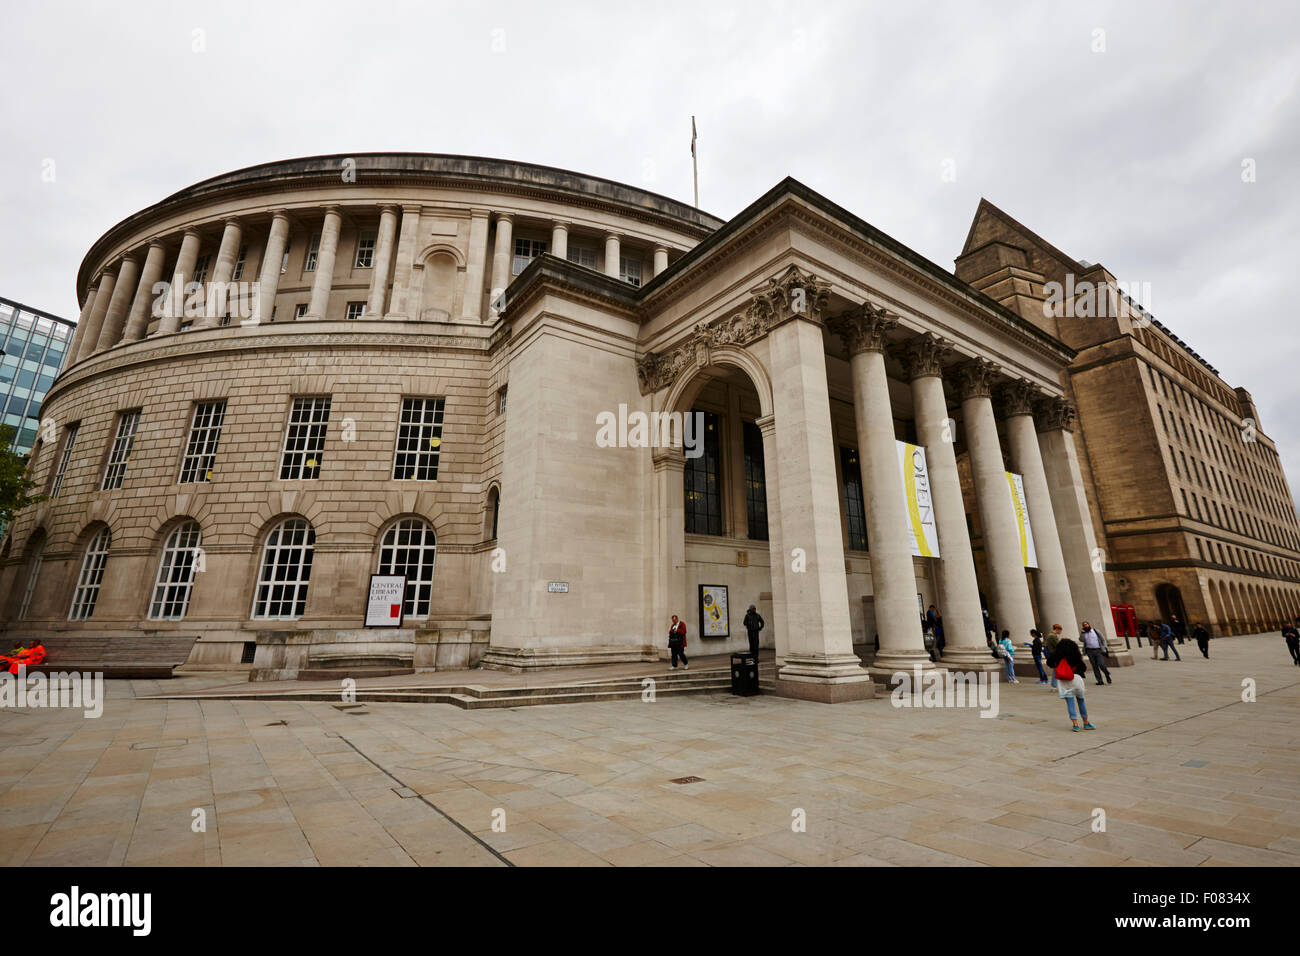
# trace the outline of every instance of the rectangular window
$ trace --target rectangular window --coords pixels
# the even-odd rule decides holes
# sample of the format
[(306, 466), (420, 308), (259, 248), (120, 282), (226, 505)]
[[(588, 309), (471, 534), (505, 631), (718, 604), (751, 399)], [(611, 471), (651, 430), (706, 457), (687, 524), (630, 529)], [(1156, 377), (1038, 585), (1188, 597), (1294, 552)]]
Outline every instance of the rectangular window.
[(690, 414), (703, 417), (703, 453), (696, 457), (685, 457), (684, 472), (685, 532), (695, 534), (722, 535), (720, 424), (719, 415), (693, 409)]
[(441, 398), (407, 398), (402, 401), (392, 476), (394, 480), (410, 480), (437, 481), (445, 400)]
[(372, 268), (375, 248), (375, 232), (362, 232), (358, 239), (355, 263), (355, 268)]
[(282, 255), (282, 259), (280, 268), (280, 272), (282, 275), (286, 273), (289, 259), (289, 253), (287, 247)]
[(300, 319), (306, 316), (309, 307), (309, 303), (302, 303), (295, 306), (295, 319)]
[(120, 488), (124, 478), (127, 462), (129, 461), (140, 416), (140, 410), (124, 411), (119, 417), (118, 425), (101, 486), (101, 490), (111, 490)]
[(50, 498), (58, 498), (66, 471), (69, 465), (74, 448), (80, 422), (70, 424), (65, 428), (64, 447), (54, 476), (49, 495)]
[(568, 260), (575, 263), (590, 269), (596, 269), (597, 258), (595, 249), (570, 245), (567, 250), (567, 256)]
[(210, 481), (217, 451), (227, 402), (222, 400), (196, 404), (178, 480), (179, 483)]
[(345, 318), (349, 320), (361, 319), (364, 316), (366, 308), (366, 302), (362, 301), (347, 302)]
[(232, 281), (238, 281), (242, 279), (246, 264), (247, 252), (247, 245), (241, 245), (238, 251), (237, 257), (232, 274)]
[(533, 259), (545, 253), (547, 249), (546, 241), (521, 238), (516, 238), (514, 245), (514, 254), (512, 274), (517, 275), (521, 273)]
[(855, 448), (841, 447), (840, 452), (844, 499), (848, 534), (848, 549), (853, 550), (864, 551), (868, 548), (861, 470), (858, 454)]
[(330, 396), (294, 398), (286, 431), (279, 476), (280, 480), (318, 479), (322, 461), (331, 403)]
[(209, 269), (211, 257), (208, 255), (204, 255), (197, 258), (195, 268), (193, 281), (201, 284), (206, 281)]
[(620, 256), (619, 275), (620, 279), (633, 285), (639, 287), (641, 284), (641, 260), (637, 259)]
[(497, 414), (501, 416), (505, 415), (507, 406), (507, 387), (503, 386), (498, 390), (497, 403)]
[(304, 265), (304, 272), (314, 271), (316, 269), (319, 249), (320, 233), (314, 233), (311, 238)]
[(755, 540), (769, 540), (766, 503), (764, 452), (761, 431), (756, 423), (746, 421), (743, 425), (744, 459), (746, 491), (748, 538)]

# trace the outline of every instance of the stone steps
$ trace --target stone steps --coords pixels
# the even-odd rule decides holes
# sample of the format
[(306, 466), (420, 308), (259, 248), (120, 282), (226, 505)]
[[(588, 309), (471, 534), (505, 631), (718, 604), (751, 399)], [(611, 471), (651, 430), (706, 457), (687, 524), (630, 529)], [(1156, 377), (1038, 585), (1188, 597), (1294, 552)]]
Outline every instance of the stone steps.
[[(646, 688), (641, 684), (646, 678), (654, 679), (655, 696), (730, 693), (730, 672), (727, 667), (690, 671), (649, 673), (548, 685), (511, 686), (452, 685), (437, 687), (358, 688), (355, 692), (354, 703), (446, 703), (465, 709), (510, 708), (514, 707), (621, 700), (640, 700)], [(275, 692), (237, 691), (219, 694), (161, 695), (157, 699), (228, 700), (277, 700), (341, 702), (341, 692), (287, 690)], [(770, 679), (760, 680), (760, 688), (770, 691), (773, 685)]]

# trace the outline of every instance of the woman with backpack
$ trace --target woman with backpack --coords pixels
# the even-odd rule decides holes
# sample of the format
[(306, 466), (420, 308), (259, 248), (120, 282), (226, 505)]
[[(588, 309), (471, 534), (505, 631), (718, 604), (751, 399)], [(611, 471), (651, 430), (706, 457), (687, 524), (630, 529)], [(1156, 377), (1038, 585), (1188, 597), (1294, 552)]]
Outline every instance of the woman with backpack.
[(999, 654), (1005, 661), (1008, 683), (1019, 683), (1014, 673), (1014, 647), (1010, 638), (1010, 634), (1008, 630), (1001, 631), (1001, 637), (998, 642)]
[[(1080, 731), (1079, 716), (1084, 720), (1082, 730), (1093, 730), (1097, 728), (1089, 721), (1085, 699), (1085, 684), (1086, 665), (1077, 644), (1071, 638), (1061, 638), (1047, 661), (1053, 671), (1058, 682), (1059, 696), (1065, 700), (1074, 731)], [(1076, 699), (1078, 704), (1078, 715), (1076, 715)]]

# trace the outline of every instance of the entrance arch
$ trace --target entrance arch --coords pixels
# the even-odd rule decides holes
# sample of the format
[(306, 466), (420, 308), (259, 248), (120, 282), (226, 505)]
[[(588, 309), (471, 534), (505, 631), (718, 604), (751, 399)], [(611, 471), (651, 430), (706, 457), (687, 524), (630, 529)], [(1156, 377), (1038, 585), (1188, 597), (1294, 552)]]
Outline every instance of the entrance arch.
[(1181, 622), (1186, 626), (1187, 618), (1184, 603), (1179, 588), (1169, 583), (1163, 583), (1156, 586), (1155, 596), (1162, 620), (1168, 623), (1173, 615), (1177, 615)]

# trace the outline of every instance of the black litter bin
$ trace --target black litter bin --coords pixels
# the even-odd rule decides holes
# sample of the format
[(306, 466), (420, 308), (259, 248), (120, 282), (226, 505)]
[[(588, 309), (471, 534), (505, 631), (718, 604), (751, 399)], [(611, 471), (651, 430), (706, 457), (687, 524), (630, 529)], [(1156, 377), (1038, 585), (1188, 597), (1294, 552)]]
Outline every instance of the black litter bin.
[(756, 655), (749, 653), (732, 653), (731, 658), (731, 693), (736, 696), (751, 696), (759, 694), (758, 661)]

